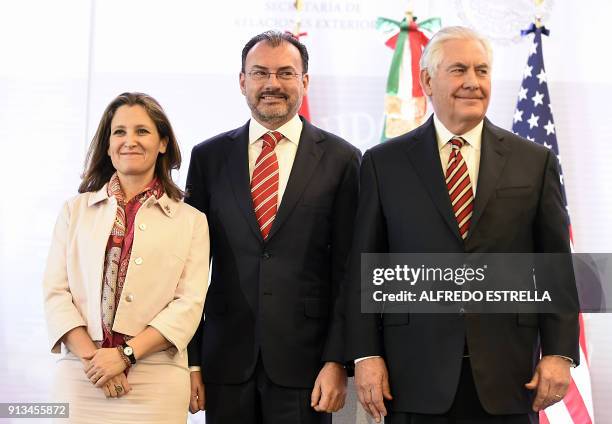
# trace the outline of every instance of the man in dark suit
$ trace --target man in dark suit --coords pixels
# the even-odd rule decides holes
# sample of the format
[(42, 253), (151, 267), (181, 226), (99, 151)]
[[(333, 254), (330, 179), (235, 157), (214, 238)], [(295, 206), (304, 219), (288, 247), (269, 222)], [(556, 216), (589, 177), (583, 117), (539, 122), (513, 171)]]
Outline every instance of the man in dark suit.
[(491, 52), (488, 42), (467, 28), (450, 27), (437, 32), (423, 52), (421, 64), (421, 84), (433, 104), (434, 114), (424, 125), (405, 135), (373, 148), (364, 155), (361, 168), (360, 195), (347, 295), (347, 356), (355, 362), (355, 378), (359, 399), (365, 409), (378, 421), (384, 416), (392, 424), (445, 423), (527, 423), (536, 421), (538, 411), (562, 399), (568, 388), (571, 366), (578, 363), (578, 313), (556, 314), (369, 314), (361, 312), (360, 254), (384, 252), (405, 253), (462, 253), (569, 252), (568, 220), (562, 203), (557, 159), (551, 151), (495, 126), (485, 117), (490, 95)]
[(252, 119), (241, 127), (214, 137), (196, 146), (193, 150), (187, 179), (188, 203), (206, 213), (210, 226), (212, 275), (205, 306), (205, 315), (189, 347), (192, 387), (191, 412), (206, 409), (206, 424), (295, 423), (331, 423), (331, 413), (344, 405), (347, 375), (343, 365), (343, 307), (340, 303), (340, 284), (343, 279), (350, 246), (357, 203), (360, 152), (344, 140), (312, 125), (297, 114), (308, 85), (308, 55), (305, 46), (290, 35), (270, 31), (254, 37), (243, 48), (240, 87), (252, 113)]

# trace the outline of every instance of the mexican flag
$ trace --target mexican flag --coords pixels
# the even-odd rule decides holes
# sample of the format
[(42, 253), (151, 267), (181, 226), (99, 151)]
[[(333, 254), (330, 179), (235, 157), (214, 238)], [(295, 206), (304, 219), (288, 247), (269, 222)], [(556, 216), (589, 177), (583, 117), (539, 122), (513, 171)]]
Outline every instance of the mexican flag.
[(377, 29), (383, 33), (386, 39), (385, 44), (394, 51), (387, 81), (385, 101), (385, 112), (383, 132), (381, 141), (407, 133), (421, 124), (426, 114), (427, 101), (419, 82), (419, 62), (424, 48), (432, 34), (440, 28), (441, 24), (440, 18), (431, 18), (418, 24), (410, 12), (401, 21), (397, 21), (381, 17), (377, 21)]

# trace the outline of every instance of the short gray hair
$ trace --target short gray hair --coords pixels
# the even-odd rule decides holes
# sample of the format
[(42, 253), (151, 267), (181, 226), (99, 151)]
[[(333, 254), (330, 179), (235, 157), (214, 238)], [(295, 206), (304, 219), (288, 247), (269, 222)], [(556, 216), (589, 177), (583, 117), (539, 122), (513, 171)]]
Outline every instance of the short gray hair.
[(492, 63), (493, 56), (491, 46), (488, 40), (475, 31), (469, 28), (460, 26), (449, 26), (442, 29), (435, 33), (424, 49), (420, 61), (420, 69), (428, 72), (430, 76), (434, 75), (439, 65), (442, 61), (442, 45), (446, 42), (452, 40), (472, 40), (480, 42), (486, 51), (490, 66)]

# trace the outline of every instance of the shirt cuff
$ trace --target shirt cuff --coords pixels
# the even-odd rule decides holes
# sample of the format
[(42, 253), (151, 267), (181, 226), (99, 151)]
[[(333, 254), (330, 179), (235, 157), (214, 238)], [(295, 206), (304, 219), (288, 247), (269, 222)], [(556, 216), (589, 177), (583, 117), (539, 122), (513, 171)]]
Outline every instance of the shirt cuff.
[(357, 363), (366, 359), (374, 358), (378, 358), (381, 357), (376, 355), (374, 356), (369, 356), (358, 358), (354, 360), (354, 363), (357, 364)]
[(190, 372), (201, 372), (201, 367), (199, 366), (190, 366), (189, 369)]
[(576, 365), (573, 359), (569, 357), (561, 355), (552, 355), (552, 356), (561, 358), (566, 360), (570, 362), (570, 367), (575, 368), (576, 366)]

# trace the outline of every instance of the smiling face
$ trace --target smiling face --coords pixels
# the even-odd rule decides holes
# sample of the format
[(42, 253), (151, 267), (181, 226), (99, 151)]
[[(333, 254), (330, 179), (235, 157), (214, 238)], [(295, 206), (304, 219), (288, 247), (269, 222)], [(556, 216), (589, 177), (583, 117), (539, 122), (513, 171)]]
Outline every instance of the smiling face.
[(491, 86), (490, 73), (490, 61), (484, 46), (478, 40), (466, 39), (446, 40), (441, 46), (442, 59), (432, 76), (427, 70), (421, 70), (421, 84), (425, 92), (430, 98), (436, 115), (449, 131), (458, 135), (463, 134), (476, 126), (485, 116), (488, 106)]
[(161, 153), (166, 153), (167, 139), (161, 139), (154, 123), (144, 108), (139, 105), (130, 106), (124, 105), (116, 110), (111, 122), (108, 154), (120, 178), (140, 176), (148, 181), (153, 179), (157, 157)]
[[(307, 91), (309, 79), (307, 74), (302, 74), (303, 70), (301, 57), (298, 48), (287, 42), (282, 42), (279, 46), (273, 47), (266, 40), (258, 43), (251, 49), (246, 57), (245, 66), (245, 72), (240, 72), (240, 87), (254, 118), (268, 129), (276, 129), (291, 119), (298, 111), (301, 105), (303, 97)], [(288, 80), (280, 80), (274, 75), (270, 75), (268, 79), (257, 81), (249, 76), (249, 72), (258, 70), (272, 72), (290, 71), (299, 75)]]

